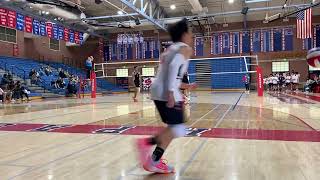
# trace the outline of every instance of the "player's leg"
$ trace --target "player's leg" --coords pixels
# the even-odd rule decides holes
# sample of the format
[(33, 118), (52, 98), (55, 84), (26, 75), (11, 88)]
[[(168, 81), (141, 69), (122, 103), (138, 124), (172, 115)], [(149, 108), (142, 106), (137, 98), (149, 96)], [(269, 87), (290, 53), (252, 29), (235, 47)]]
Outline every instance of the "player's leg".
[(144, 169), (151, 172), (162, 173), (174, 173), (174, 168), (166, 164), (162, 159), (162, 157), (165, 151), (170, 144), (173, 139), (184, 136), (186, 132), (185, 129), (185, 125), (183, 124), (184, 120), (184, 116), (182, 108), (182, 102), (177, 105), (173, 108), (166, 108), (166, 102), (155, 101), (156, 106), (163, 121), (169, 125), (165, 129), (155, 136), (151, 138), (143, 140), (139, 140), (141, 144), (144, 140), (145, 145), (139, 146), (145, 151), (143, 152), (148, 152), (152, 145), (157, 145), (153, 152), (151, 156), (145, 154), (139, 157), (142, 161)]

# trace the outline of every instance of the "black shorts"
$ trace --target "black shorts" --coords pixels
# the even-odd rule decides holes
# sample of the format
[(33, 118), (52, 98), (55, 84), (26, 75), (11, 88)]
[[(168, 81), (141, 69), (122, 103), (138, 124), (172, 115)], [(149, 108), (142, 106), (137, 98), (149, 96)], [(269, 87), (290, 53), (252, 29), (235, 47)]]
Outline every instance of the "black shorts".
[(172, 108), (168, 108), (167, 106), (167, 102), (165, 101), (159, 101), (155, 100), (154, 102), (157, 109), (163, 122), (166, 124), (171, 125), (181, 124), (185, 122), (184, 119), (183, 106), (183, 102), (176, 103), (174, 107)]

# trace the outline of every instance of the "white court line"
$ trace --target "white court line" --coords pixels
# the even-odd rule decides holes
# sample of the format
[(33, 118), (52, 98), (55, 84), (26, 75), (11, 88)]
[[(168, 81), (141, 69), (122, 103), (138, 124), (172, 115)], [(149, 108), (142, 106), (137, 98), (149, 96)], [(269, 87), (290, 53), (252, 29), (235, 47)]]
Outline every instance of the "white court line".
[(221, 104), (220, 104), (216, 106), (205, 114), (198, 119), (189, 126), (191, 127), (201, 120), (206, 116), (212, 112), (213, 111), (217, 109)]
[(225, 115), (226, 116), (233, 106), (234, 105), (230, 105), (230, 106), (225, 112), (219, 119), (215, 126), (212, 128), (217, 128), (221, 123), (224, 119)]
[(10, 180), (18, 178), (23, 175), (28, 174), (36, 170), (41, 169), (49, 165), (65, 159), (78, 154), (89, 150), (95, 148), (100, 145), (107, 143), (107, 144), (112, 143), (114, 143), (114, 141), (119, 141), (121, 140), (120, 136), (112, 136), (111, 138), (107, 139), (91, 145), (85, 147), (75, 151), (53, 160), (37, 166), (33, 167), (30, 168), (9, 178), (8, 180)]

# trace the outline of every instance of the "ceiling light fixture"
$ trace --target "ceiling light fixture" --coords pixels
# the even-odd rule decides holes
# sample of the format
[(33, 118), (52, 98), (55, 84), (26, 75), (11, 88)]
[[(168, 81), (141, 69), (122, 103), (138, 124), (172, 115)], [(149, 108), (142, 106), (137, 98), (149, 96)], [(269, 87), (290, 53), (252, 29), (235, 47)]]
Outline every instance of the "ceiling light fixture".
[(235, 3), (234, 2), (234, 0), (228, 0), (229, 4)]
[(123, 11), (120, 10), (116, 13), (119, 15), (123, 15)]
[(172, 10), (176, 9), (176, 7), (173, 3), (171, 6), (170, 4), (170, 9)]

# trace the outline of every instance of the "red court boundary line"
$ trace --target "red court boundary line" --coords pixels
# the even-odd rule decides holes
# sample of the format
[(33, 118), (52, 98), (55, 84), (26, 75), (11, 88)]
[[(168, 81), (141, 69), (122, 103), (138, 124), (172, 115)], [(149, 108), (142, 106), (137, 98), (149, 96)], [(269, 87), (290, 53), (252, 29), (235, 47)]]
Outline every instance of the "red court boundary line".
[[(63, 125), (41, 124), (6, 124), (2, 123), (0, 126), (0, 131), (30, 132), (74, 133), (91, 134), (108, 134), (131, 135), (152, 135), (160, 131), (164, 127), (156, 126), (121, 126), (113, 125), (115, 126), (92, 125)], [(224, 128), (204, 129), (206, 128), (201, 129), (191, 128), (187, 136), (195, 137), (212, 138), (242, 139), (261, 140), (272, 140), (291, 141), (314, 142), (320, 142), (320, 131), (305, 131), (283, 130), (274, 130), (252, 129), (230, 129)]]
[(320, 96), (310, 95), (309, 95), (302, 93), (293, 92), (289, 93), (289, 94), (304, 98), (313, 100), (314, 101), (320, 102)]

